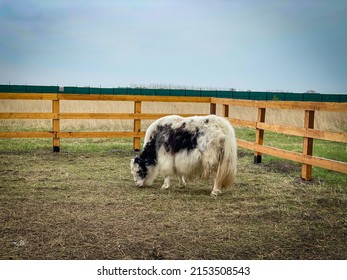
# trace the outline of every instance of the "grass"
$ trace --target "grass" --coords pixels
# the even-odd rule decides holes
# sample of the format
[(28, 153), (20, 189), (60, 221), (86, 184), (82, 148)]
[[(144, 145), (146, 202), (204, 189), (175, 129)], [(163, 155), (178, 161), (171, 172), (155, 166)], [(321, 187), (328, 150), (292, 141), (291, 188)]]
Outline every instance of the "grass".
[[(135, 187), (129, 169), (129, 161), (135, 154), (132, 150), (132, 141), (127, 139), (63, 139), (61, 153), (51, 153), (51, 140), (41, 139), (0, 139), (0, 259), (347, 259), (347, 229), (347, 175), (326, 171), (319, 171), (319, 177), (311, 182), (300, 181), (300, 164), (264, 157), (264, 164), (253, 165), (253, 153), (239, 148), (238, 175), (234, 188), (215, 199), (209, 196), (212, 180), (190, 182), (186, 188), (179, 188), (175, 179), (170, 189), (165, 191), (160, 189), (162, 178), (156, 180), (154, 186), (141, 189)], [(236, 134), (247, 137), (250, 132), (238, 130)], [(278, 146), (284, 140), (280, 138), (271, 140)]]

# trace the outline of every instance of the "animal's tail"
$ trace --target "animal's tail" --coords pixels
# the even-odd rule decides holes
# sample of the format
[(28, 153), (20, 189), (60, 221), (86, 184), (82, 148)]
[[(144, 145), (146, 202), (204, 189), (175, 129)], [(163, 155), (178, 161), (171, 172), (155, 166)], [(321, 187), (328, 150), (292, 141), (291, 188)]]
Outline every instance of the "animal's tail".
[(220, 159), (219, 164), (217, 171), (216, 178), (216, 183), (221, 190), (230, 188), (233, 184), (236, 176), (237, 168), (237, 144), (234, 130), (229, 121), (225, 120), (225, 129), (224, 150), (222, 154), (222, 158)]

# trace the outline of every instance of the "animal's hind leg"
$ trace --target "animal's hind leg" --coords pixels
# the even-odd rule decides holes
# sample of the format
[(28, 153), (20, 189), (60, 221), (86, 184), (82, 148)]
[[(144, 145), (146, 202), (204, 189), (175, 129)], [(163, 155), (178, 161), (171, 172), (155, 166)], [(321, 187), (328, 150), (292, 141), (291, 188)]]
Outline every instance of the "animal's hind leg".
[(168, 189), (170, 185), (170, 178), (169, 176), (165, 177), (164, 182), (164, 183), (161, 188), (164, 189)]
[(216, 196), (222, 192), (219, 185), (218, 186), (217, 181), (215, 178), (214, 183), (214, 184), (211, 194), (211, 196)]

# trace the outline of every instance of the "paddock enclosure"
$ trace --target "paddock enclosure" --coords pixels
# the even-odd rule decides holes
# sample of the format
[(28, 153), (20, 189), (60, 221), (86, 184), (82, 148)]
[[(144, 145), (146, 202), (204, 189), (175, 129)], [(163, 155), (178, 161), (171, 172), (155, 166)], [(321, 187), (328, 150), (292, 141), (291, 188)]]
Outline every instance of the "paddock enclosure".
[[(347, 128), (346, 103), (337, 102), (241, 100), (218, 97), (157, 96), (37, 93), (3, 93), (0, 99), (0, 259), (183, 259), (312, 259), (345, 260), (347, 256), (347, 213), (346, 134)], [(129, 167), (130, 159), (137, 155), (147, 126), (156, 118), (169, 114), (194, 115), (212, 114), (227, 117), (235, 125), (238, 142), (238, 173), (234, 187), (216, 199), (209, 197), (213, 182), (202, 180), (191, 182), (184, 188), (178, 188), (178, 180), (174, 179), (169, 190), (161, 190), (162, 177), (151, 187), (136, 189)]]
[[(227, 98), (176, 96), (155, 96), (72, 94), (26, 93), (0, 93), (0, 100), (24, 100), (47, 101), (51, 102), (51, 112), (0, 112), (0, 119), (6, 120), (21, 119), (36, 119), (51, 120), (52, 126), (50, 131), (0, 131), (0, 138), (53, 138), (53, 151), (60, 152), (60, 138), (133, 138), (133, 150), (141, 150), (141, 140), (144, 136), (145, 132), (142, 127), (142, 123), (146, 120), (152, 120), (171, 114), (178, 114), (174, 112), (158, 113), (154, 112), (146, 113), (142, 109), (145, 103), (166, 105), (175, 102), (191, 104), (204, 104), (209, 106), (209, 111), (203, 112), (192, 112), (180, 115), (184, 116), (217, 114), (230, 120), (233, 125), (255, 129), (256, 135), (253, 142), (238, 139), (238, 146), (254, 151), (254, 163), (261, 163), (262, 153), (302, 163), (301, 177), (306, 180), (312, 180), (312, 166), (315, 166), (347, 174), (347, 163), (313, 156), (314, 139), (347, 143), (347, 133), (315, 129), (318, 124), (315, 120), (315, 115), (320, 112), (337, 113), (344, 113), (342, 119), (346, 119), (347, 107), (347, 102), (310, 102), (288, 101), (273, 101), (239, 100)], [(133, 131), (61, 131), (61, 124), (62, 120), (79, 120), (77, 119), (108, 120), (133, 120)], [(61, 112), (61, 102), (81, 102), (83, 101), (106, 102), (133, 102), (133, 111), (117, 113), (73, 112)], [(303, 137), (303, 144), (301, 152), (295, 152), (264, 145), (265, 131)], [(302, 127), (266, 122), (267, 111), (272, 109), (279, 110), (293, 110), (302, 112)], [(230, 116), (234, 107), (252, 108), (257, 110), (256, 119), (252, 120), (245, 118), (235, 118)]]

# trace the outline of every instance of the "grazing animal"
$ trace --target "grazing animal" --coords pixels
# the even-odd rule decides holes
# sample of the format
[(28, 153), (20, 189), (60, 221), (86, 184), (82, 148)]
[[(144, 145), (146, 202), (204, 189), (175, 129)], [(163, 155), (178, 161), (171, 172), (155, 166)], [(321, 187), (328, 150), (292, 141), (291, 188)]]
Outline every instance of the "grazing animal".
[(223, 118), (214, 115), (204, 116), (197, 116), (185, 118), (175, 115), (160, 118), (149, 126), (146, 132), (143, 149), (140, 155), (131, 160), (130, 167), (135, 182), (138, 187), (150, 186), (159, 173), (165, 177), (162, 188), (167, 189), (170, 184), (170, 176), (178, 176), (179, 180), (185, 185), (185, 178), (208, 178), (215, 175), (214, 185), (211, 194), (214, 196), (231, 187), (235, 179), (237, 163), (237, 145), (234, 130), (230, 122)]

